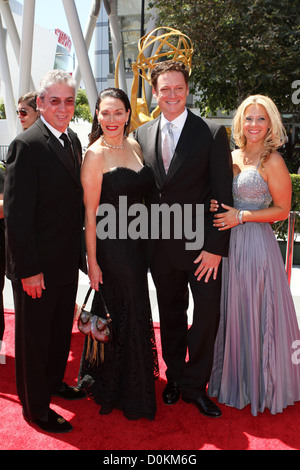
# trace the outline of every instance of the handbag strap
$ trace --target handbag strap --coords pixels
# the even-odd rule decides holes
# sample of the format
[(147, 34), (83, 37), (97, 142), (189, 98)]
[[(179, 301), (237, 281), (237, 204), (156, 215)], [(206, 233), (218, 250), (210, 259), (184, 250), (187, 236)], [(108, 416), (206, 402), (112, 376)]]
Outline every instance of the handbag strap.
[(92, 290), (91, 286), (88, 291), (84, 300), (84, 302), (82, 306), (82, 309), (84, 309), (88, 301), (90, 294)]
[[(111, 321), (111, 318), (109, 313), (101, 291), (100, 284), (99, 285), (99, 291), (98, 291), (100, 295), (103, 305), (107, 319), (107, 321)], [(82, 306), (82, 309), (84, 309), (88, 301), (90, 295), (93, 290), (91, 286), (88, 290), (88, 291), (84, 300), (84, 302)]]
[(100, 295), (104, 308), (107, 319), (107, 321), (111, 322), (111, 318), (109, 313), (105, 302), (103, 296), (103, 294), (102, 294), (100, 286), (99, 287), (99, 291), (98, 291)]

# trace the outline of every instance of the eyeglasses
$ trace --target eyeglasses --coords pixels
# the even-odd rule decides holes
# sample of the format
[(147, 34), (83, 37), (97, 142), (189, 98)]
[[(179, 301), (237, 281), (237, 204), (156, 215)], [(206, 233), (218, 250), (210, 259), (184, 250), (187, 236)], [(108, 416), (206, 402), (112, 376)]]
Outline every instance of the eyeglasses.
[(52, 106), (56, 106), (58, 107), (62, 102), (65, 103), (66, 106), (74, 106), (75, 102), (74, 98), (67, 98), (66, 100), (62, 100), (58, 98), (52, 98), (48, 100), (49, 102)]
[(16, 110), (16, 112), (19, 117), (20, 114), (23, 118), (24, 117), (28, 115), (28, 111), (24, 109), (19, 109), (21, 110)]

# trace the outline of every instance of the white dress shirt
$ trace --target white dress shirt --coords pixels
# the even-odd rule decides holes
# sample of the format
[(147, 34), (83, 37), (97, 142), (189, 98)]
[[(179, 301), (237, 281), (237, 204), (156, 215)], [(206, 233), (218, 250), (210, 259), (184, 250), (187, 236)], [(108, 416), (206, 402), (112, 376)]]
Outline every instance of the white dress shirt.
[[(43, 116), (40, 116), (43, 122), (54, 135), (64, 147), (64, 143), (62, 139), (60, 139), (60, 135), (63, 133), (60, 131), (59, 131), (52, 126), (45, 120)], [(67, 128), (64, 133), (68, 136)]]
[[(174, 148), (175, 150), (179, 139), (187, 117), (187, 109), (185, 109), (183, 113), (175, 119), (172, 122), (173, 127), (172, 128), (174, 139)], [(163, 149), (163, 147), (164, 139), (167, 131), (165, 125), (169, 121), (165, 118), (163, 114), (162, 113), (160, 122), (161, 138), (161, 143)]]

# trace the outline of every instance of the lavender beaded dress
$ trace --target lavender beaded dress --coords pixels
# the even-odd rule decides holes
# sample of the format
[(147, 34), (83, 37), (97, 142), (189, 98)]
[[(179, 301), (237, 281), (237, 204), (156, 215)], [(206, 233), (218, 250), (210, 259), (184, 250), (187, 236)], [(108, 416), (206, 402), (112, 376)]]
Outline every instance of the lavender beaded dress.
[[(268, 408), (272, 414), (282, 412), (284, 408), (300, 399), (300, 364), (295, 353), (300, 346), (300, 337), (296, 314), (279, 246), (269, 223), (248, 223), (234, 227), (231, 231), (229, 254), (223, 261), (223, 278), (220, 323), (215, 345), (215, 357), (208, 392), (210, 396), (217, 397), (219, 402), (240, 409), (251, 403), (251, 411), (254, 416)], [(256, 169), (250, 169), (242, 172), (234, 178), (233, 187), (234, 207), (238, 209), (256, 210), (268, 207), (272, 201), (267, 183)]]

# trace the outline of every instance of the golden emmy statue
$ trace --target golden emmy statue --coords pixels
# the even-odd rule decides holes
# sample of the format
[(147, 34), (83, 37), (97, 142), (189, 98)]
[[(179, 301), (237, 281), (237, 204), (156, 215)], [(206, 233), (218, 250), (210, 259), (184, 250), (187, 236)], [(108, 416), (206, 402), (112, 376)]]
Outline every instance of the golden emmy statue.
[[(133, 77), (133, 81), (131, 91), (131, 105), (132, 111), (130, 133), (138, 127), (148, 121), (155, 118), (159, 115), (160, 111), (158, 105), (150, 115), (147, 103), (145, 91), (145, 80), (151, 85), (151, 81), (150, 77), (151, 71), (157, 62), (164, 60), (183, 61), (191, 74), (191, 67), (193, 51), (193, 46), (191, 41), (186, 35), (175, 29), (166, 27), (161, 27), (155, 29), (140, 39), (138, 46), (139, 51), (136, 62), (132, 63)], [(115, 86), (118, 87), (118, 73), (120, 54), (116, 65), (115, 80)], [(142, 97), (138, 99), (139, 77), (142, 79)], [(155, 49), (155, 53), (152, 57), (147, 57), (147, 49), (151, 51)]]

